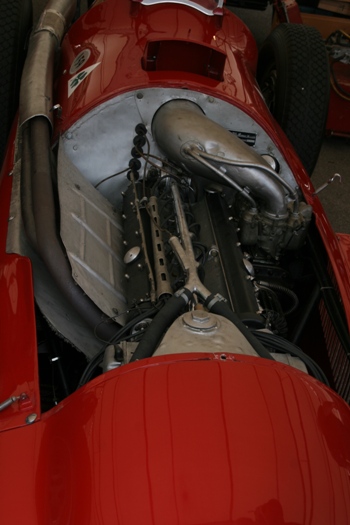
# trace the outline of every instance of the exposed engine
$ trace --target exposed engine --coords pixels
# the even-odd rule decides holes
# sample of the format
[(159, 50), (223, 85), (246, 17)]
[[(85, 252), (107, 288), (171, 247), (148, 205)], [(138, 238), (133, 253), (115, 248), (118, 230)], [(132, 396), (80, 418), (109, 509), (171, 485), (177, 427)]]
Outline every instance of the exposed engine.
[[(36, 301), (42, 313), (56, 333), (85, 354), (89, 361), (79, 383), (83, 384), (95, 374), (100, 365), (107, 371), (128, 362), (158, 355), (186, 352), (214, 352), (220, 354), (245, 354), (283, 361), (327, 381), (318, 366), (295, 345), (308, 318), (304, 313), (304, 307), (311, 312), (316, 303), (299, 305), (300, 293), (308, 277), (309, 263), (298, 259), (304, 246), (312, 215), (312, 208), (300, 199), (300, 194), (288, 165), (262, 129), (239, 109), (216, 100), (216, 107), (202, 94), (186, 93), (187, 99), (180, 90), (170, 94), (149, 90), (140, 97), (138, 93), (120, 97), (104, 109), (98, 108), (75, 124), (60, 143), (58, 151), (57, 193), (60, 209), (60, 236), (56, 238), (52, 226), (47, 229), (39, 206), (35, 212), (36, 237), (31, 234), (31, 216), (24, 217), (27, 236), (31, 237), (45, 265), (27, 248), (22, 250), (32, 257), (36, 284)], [(106, 129), (96, 147), (91, 122)], [(129, 116), (127, 130), (115, 126), (116, 115)], [(230, 131), (236, 119), (240, 124), (253, 132), (239, 133)], [(41, 199), (42, 185), (34, 180), (32, 190)], [(224, 127), (212, 118), (217, 112), (225, 123)], [(107, 155), (100, 154), (104, 140), (108, 142)], [(23, 193), (23, 211), (30, 208)], [(113, 146), (119, 145), (115, 163)], [(148, 103), (141, 108), (136, 105), (146, 99)], [(314, 276), (307, 285), (314, 286)], [(54, 251), (47, 252), (48, 242)], [(142, 117), (137, 124), (136, 113)]]
[[(297, 250), (304, 241), (311, 215), (311, 207), (299, 202), (297, 194), (278, 174), (272, 167), (273, 159), (264, 158), (234, 135), (206, 117), (198, 106), (188, 101), (178, 100), (164, 104), (156, 114), (152, 126), (153, 137), (166, 157), (152, 160), (144, 151), (147, 144), (147, 129), (141, 124), (136, 126), (128, 177), (130, 184), (123, 194), (124, 262), (126, 266), (125, 277), (125, 293), (128, 305), (127, 323), (156, 304), (166, 304), (170, 297), (178, 297), (178, 303), (163, 323), (158, 336), (147, 337), (142, 335), (146, 331), (156, 333), (151, 315), (136, 325), (134, 341), (123, 344), (125, 361), (129, 361), (133, 351), (139, 347), (132, 360), (157, 354), (190, 351), (226, 351), (259, 355), (247, 338), (247, 329), (256, 330), (266, 329), (280, 335), (287, 335), (286, 315), (297, 308), (298, 298), (289, 287), (285, 272), (278, 262), (284, 250)], [(233, 312), (239, 322), (240, 330), (225, 312)], [(220, 316), (215, 314), (215, 304), (225, 307)], [(140, 158), (147, 159), (142, 175)]]

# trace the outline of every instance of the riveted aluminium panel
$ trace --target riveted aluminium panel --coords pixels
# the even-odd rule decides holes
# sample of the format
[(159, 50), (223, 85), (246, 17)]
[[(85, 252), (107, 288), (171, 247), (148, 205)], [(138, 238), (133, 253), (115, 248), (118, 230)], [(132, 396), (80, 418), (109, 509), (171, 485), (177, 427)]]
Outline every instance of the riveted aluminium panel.
[[(106, 315), (113, 317), (126, 310), (126, 300), (124, 294), (124, 264), (122, 259), (123, 249), (123, 232), (120, 214), (114, 210), (113, 206), (82, 175), (66, 156), (64, 150), (60, 147), (58, 159), (58, 183), (61, 217), (61, 237), (66, 249), (72, 269), (73, 278), (85, 292)], [(120, 316), (117, 322), (123, 322)]]

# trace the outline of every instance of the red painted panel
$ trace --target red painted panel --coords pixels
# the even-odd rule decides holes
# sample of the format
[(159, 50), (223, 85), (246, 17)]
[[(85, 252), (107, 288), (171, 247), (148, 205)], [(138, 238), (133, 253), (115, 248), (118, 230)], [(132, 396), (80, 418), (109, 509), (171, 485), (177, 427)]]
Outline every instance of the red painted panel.
[[(305, 374), (284, 365), (246, 356), (229, 357), (223, 362), (218, 356), (188, 355), (177, 358), (157, 358), (127, 366), (98, 378), (62, 403), (29, 428), (0, 434), (0, 454), (1, 472), (10, 472), (5, 484), (1, 481), (0, 501), (14, 501), (13, 487), (17, 485), (32, 502), (26, 507), (16, 505), (5, 518), (7, 525), (22, 523), (74, 523), (114, 525), (165, 524), (270, 524), (347, 525), (350, 519), (350, 443), (346, 438), (350, 431), (350, 409), (338, 396)], [(15, 469), (23, 461), (24, 473)]]
[[(62, 77), (59, 82), (56, 102), (62, 105), (62, 118), (58, 123), (59, 129), (64, 130), (85, 113), (102, 102), (127, 91), (149, 87), (169, 86), (198, 90), (229, 100), (236, 99), (238, 103), (246, 103), (253, 109), (266, 108), (260, 96), (251, 84), (257, 61), (257, 50), (255, 41), (245, 25), (228, 10), (223, 17), (209, 17), (189, 7), (169, 3), (156, 6), (145, 6), (125, 0), (107, 1), (94, 7), (80, 19), (67, 34), (62, 47)], [(212, 49), (227, 56), (223, 82), (190, 71), (146, 71), (142, 66), (148, 44), (155, 41), (189, 42), (196, 47)], [(85, 49), (89, 56), (81, 71), (96, 65), (69, 97), (69, 87), (76, 79), (77, 71), (71, 69), (76, 57)], [(237, 68), (244, 69), (244, 76)]]
[(15, 133), (15, 125), (9, 139), (9, 145), (0, 178), (0, 297), (1, 311), (0, 334), (0, 403), (13, 396), (17, 397), (25, 393), (27, 398), (17, 401), (0, 413), (0, 431), (18, 426), (25, 425), (26, 416), (31, 413), (40, 414), (40, 404), (38, 384), (37, 351), (31, 264), (28, 258), (6, 253), (6, 245), (8, 225), (10, 217), (9, 209), (11, 196)]
[(33, 293), (31, 267), (30, 261), (26, 258), (14, 255), (9, 255), (0, 257), (0, 294), (1, 312), (0, 335), (0, 403), (11, 397), (26, 394), (25, 398), (16, 402), (0, 413), (0, 431), (6, 429), (25, 424), (26, 416), (31, 413), (40, 414), (40, 402), (38, 385), (37, 352)]

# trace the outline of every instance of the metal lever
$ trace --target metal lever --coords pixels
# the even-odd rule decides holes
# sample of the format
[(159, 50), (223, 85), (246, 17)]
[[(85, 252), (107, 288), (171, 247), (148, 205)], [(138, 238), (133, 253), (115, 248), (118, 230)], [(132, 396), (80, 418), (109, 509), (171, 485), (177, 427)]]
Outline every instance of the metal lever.
[(4, 410), (20, 399), (20, 396), (13, 396), (0, 403), (0, 411), (2, 411)]
[(23, 393), (19, 396), (12, 396), (2, 402), (0, 402), (0, 412), (11, 406), (11, 405), (17, 401), (21, 400), (25, 400), (28, 398), (27, 394)]
[(196, 292), (204, 301), (212, 294), (202, 283), (199, 278), (197, 273), (198, 263), (195, 258), (192, 244), (191, 235), (188, 228), (184, 212), (182, 208), (181, 200), (179, 190), (176, 184), (172, 183), (172, 190), (180, 238), (173, 236), (168, 240), (173, 250), (186, 275), (186, 283), (185, 287), (192, 292)]
[(335, 173), (329, 180), (318, 188), (313, 194), (313, 196), (317, 195), (338, 179), (340, 184), (342, 181), (341, 176), (339, 173)]

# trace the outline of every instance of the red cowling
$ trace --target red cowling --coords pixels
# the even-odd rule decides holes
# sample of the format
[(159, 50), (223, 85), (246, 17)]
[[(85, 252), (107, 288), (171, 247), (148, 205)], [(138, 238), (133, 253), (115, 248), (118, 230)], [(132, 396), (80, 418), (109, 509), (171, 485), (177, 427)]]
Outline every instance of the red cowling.
[[(346, 438), (350, 431), (350, 413), (347, 405), (331, 391), (307, 375), (290, 367), (258, 358), (201, 354), (177, 357), (155, 358), (121, 368), (95, 380), (45, 415), (41, 422), (29, 427), (0, 435), (0, 462), (7, 477), (0, 493), (1, 509), (9, 509), (3, 519), (6, 524), (28, 523), (131, 525), (147, 524), (284, 525), (347, 525), (350, 515), (350, 444)], [(18, 467), (23, 474), (18, 477)]]

